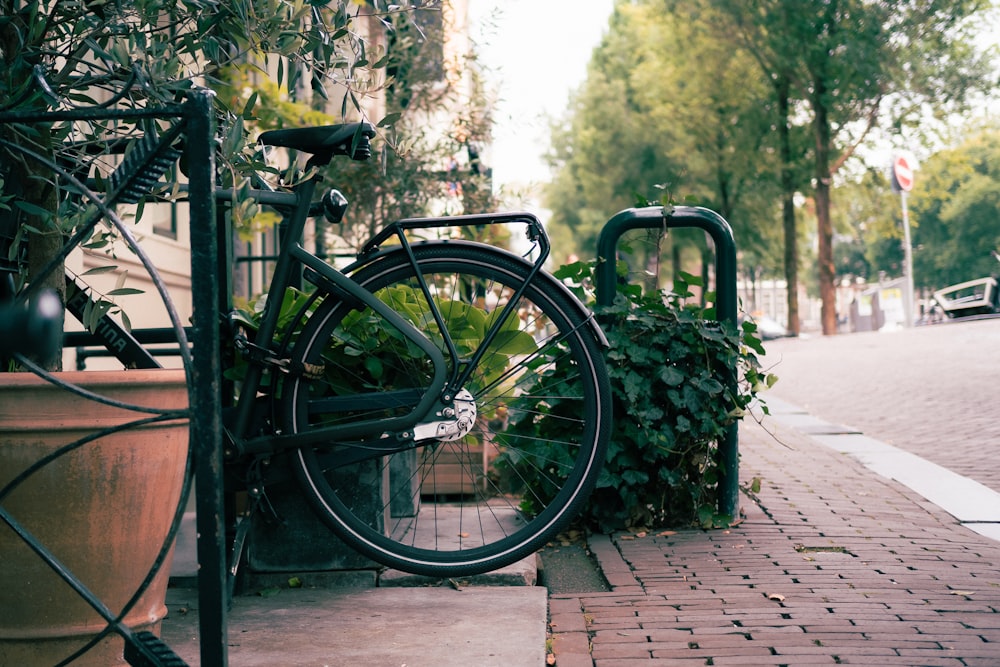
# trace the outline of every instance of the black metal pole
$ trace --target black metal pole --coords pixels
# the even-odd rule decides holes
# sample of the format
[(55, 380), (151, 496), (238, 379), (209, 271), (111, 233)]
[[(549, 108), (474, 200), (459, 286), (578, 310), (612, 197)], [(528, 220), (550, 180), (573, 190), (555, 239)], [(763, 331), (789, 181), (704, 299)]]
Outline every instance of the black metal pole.
[(214, 141), (215, 125), (211, 91), (200, 90), (192, 93), (187, 103), (187, 151), (190, 187), (190, 220), (193, 321), (191, 339), (194, 362), (191, 372), (191, 446), (195, 448), (197, 531), (200, 643), (201, 664), (222, 667), (228, 665), (227, 644), (226, 556), (223, 485), (223, 454), (221, 410), (221, 373), (219, 328), (217, 318), (219, 283), (216, 267), (219, 260), (214, 197)]
[[(598, 239), (596, 278), (597, 303), (603, 306), (612, 305), (616, 291), (616, 262), (618, 241), (625, 232), (633, 229), (662, 227), (669, 228), (692, 227), (701, 229), (710, 235), (715, 245), (716, 265), (716, 314), (718, 320), (737, 324), (736, 247), (731, 227), (726, 220), (716, 213), (704, 208), (680, 206), (670, 209), (654, 206), (620, 211), (605, 224)], [(719, 444), (718, 461), (720, 474), (718, 511), (735, 519), (739, 511), (738, 426), (735, 422), (727, 430), (725, 440)]]

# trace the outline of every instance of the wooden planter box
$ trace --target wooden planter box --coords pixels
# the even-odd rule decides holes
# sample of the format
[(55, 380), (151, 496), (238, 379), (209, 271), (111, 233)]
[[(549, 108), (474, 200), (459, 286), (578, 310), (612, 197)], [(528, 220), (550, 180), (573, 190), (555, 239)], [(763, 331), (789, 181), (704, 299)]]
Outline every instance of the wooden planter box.
[(467, 496), (486, 490), (489, 470), (493, 460), (497, 454), (497, 447), (492, 443), (455, 442), (439, 444), (436, 448), (424, 450), (421, 462), (420, 477), (422, 481), (421, 494), (425, 496)]

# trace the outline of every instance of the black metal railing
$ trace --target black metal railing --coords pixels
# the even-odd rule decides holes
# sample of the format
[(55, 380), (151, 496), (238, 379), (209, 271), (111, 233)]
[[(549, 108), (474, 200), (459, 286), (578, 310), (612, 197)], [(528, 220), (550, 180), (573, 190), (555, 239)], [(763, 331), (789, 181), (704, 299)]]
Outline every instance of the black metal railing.
[[(227, 648), (226, 552), (222, 474), (221, 372), (218, 317), (219, 307), (227, 307), (229, 295), (220, 290), (220, 271), (229, 267), (218, 258), (221, 231), (216, 224), (214, 189), (215, 157), (213, 152), (215, 127), (212, 92), (196, 89), (182, 104), (143, 109), (82, 108), (59, 111), (26, 111), (0, 112), (0, 124), (46, 124), (112, 120), (133, 121), (149, 118), (169, 121), (182, 130), (188, 168), (193, 308), (193, 324), (185, 331), (154, 266), (128, 230), (121, 234), (139, 258), (162, 297), (172, 323), (186, 375), (190, 409), (185, 412), (189, 420), (189, 466), (196, 471), (193, 482), (196, 492), (199, 608), (201, 665), (228, 665)], [(108, 609), (28, 531), (0, 505), (0, 517), (19, 537), (108, 622), (101, 636), (116, 633), (124, 638), (127, 658), (133, 665), (172, 666), (183, 664), (164, 643), (147, 632), (133, 632), (123, 622), (125, 610), (118, 614)], [(175, 539), (193, 480), (188, 475), (163, 552), (132, 601), (136, 599), (164, 561), (166, 551)], [(89, 200), (98, 208), (97, 218), (117, 219), (110, 207), (115, 201)], [(64, 258), (87, 234), (74, 236), (63, 251)], [(179, 156), (166, 150), (157, 159), (172, 161)], [(60, 165), (50, 164), (52, 171), (73, 179)], [(132, 195), (127, 193), (117, 200), (125, 203)]]

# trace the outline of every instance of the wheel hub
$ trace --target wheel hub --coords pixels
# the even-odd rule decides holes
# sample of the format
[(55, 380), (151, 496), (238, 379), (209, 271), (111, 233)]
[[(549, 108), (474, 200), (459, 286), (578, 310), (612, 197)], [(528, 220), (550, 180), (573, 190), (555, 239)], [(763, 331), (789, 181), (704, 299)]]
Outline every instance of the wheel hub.
[(420, 423), (414, 427), (414, 440), (437, 439), (443, 442), (450, 442), (462, 439), (473, 429), (477, 418), (477, 408), (472, 394), (467, 389), (463, 389), (458, 392), (450, 405), (443, 406), (434, 414), (442, 419)]

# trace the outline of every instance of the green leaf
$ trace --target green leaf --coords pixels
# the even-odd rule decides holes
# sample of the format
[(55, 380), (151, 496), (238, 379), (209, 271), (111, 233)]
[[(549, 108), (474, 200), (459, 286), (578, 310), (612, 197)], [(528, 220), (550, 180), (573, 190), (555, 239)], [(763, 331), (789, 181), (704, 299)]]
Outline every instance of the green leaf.
[(113, 265), (104, 266), (94, 267), (88, 270), (81, 274), (80, 273), (81, 277), (90, 275), (94, 275), (112, 272), (116, 271), (118, 267)]
[(244, 120), (252, 120), (253, 116), (252, 112), (259, 95), (258, 91), (253, 91), (245, 104), (241, 115)]
[(43, 218), (51, 217), (52, 213), (51, 211), (47, 209), (27, 201), (21, 200), (15, 200), (13, 203), (15, 207), (31, 215)]
[(633, 485), (643, 484), (649, 480), (649, 476), (647, 472), (636, 470), (627, 470), (622, 473), (622, 479), (626, 482)]
[(378, 356), (370, 355), (365, 358), (364, 363), (365, 368), (366, 368), (375, 380), (380, 380), (383, 376), (384, 365)]
[(381, 128), (393, 126), (402, 116), (402, 113), (388, 113), (378, 122), (377, 127)]
[(659, 376), (661, 381), (670, 386), (679, 386), (684, 382), (685, 376), (680, 370), (673, 366), (664, 366), (659, 371)]

